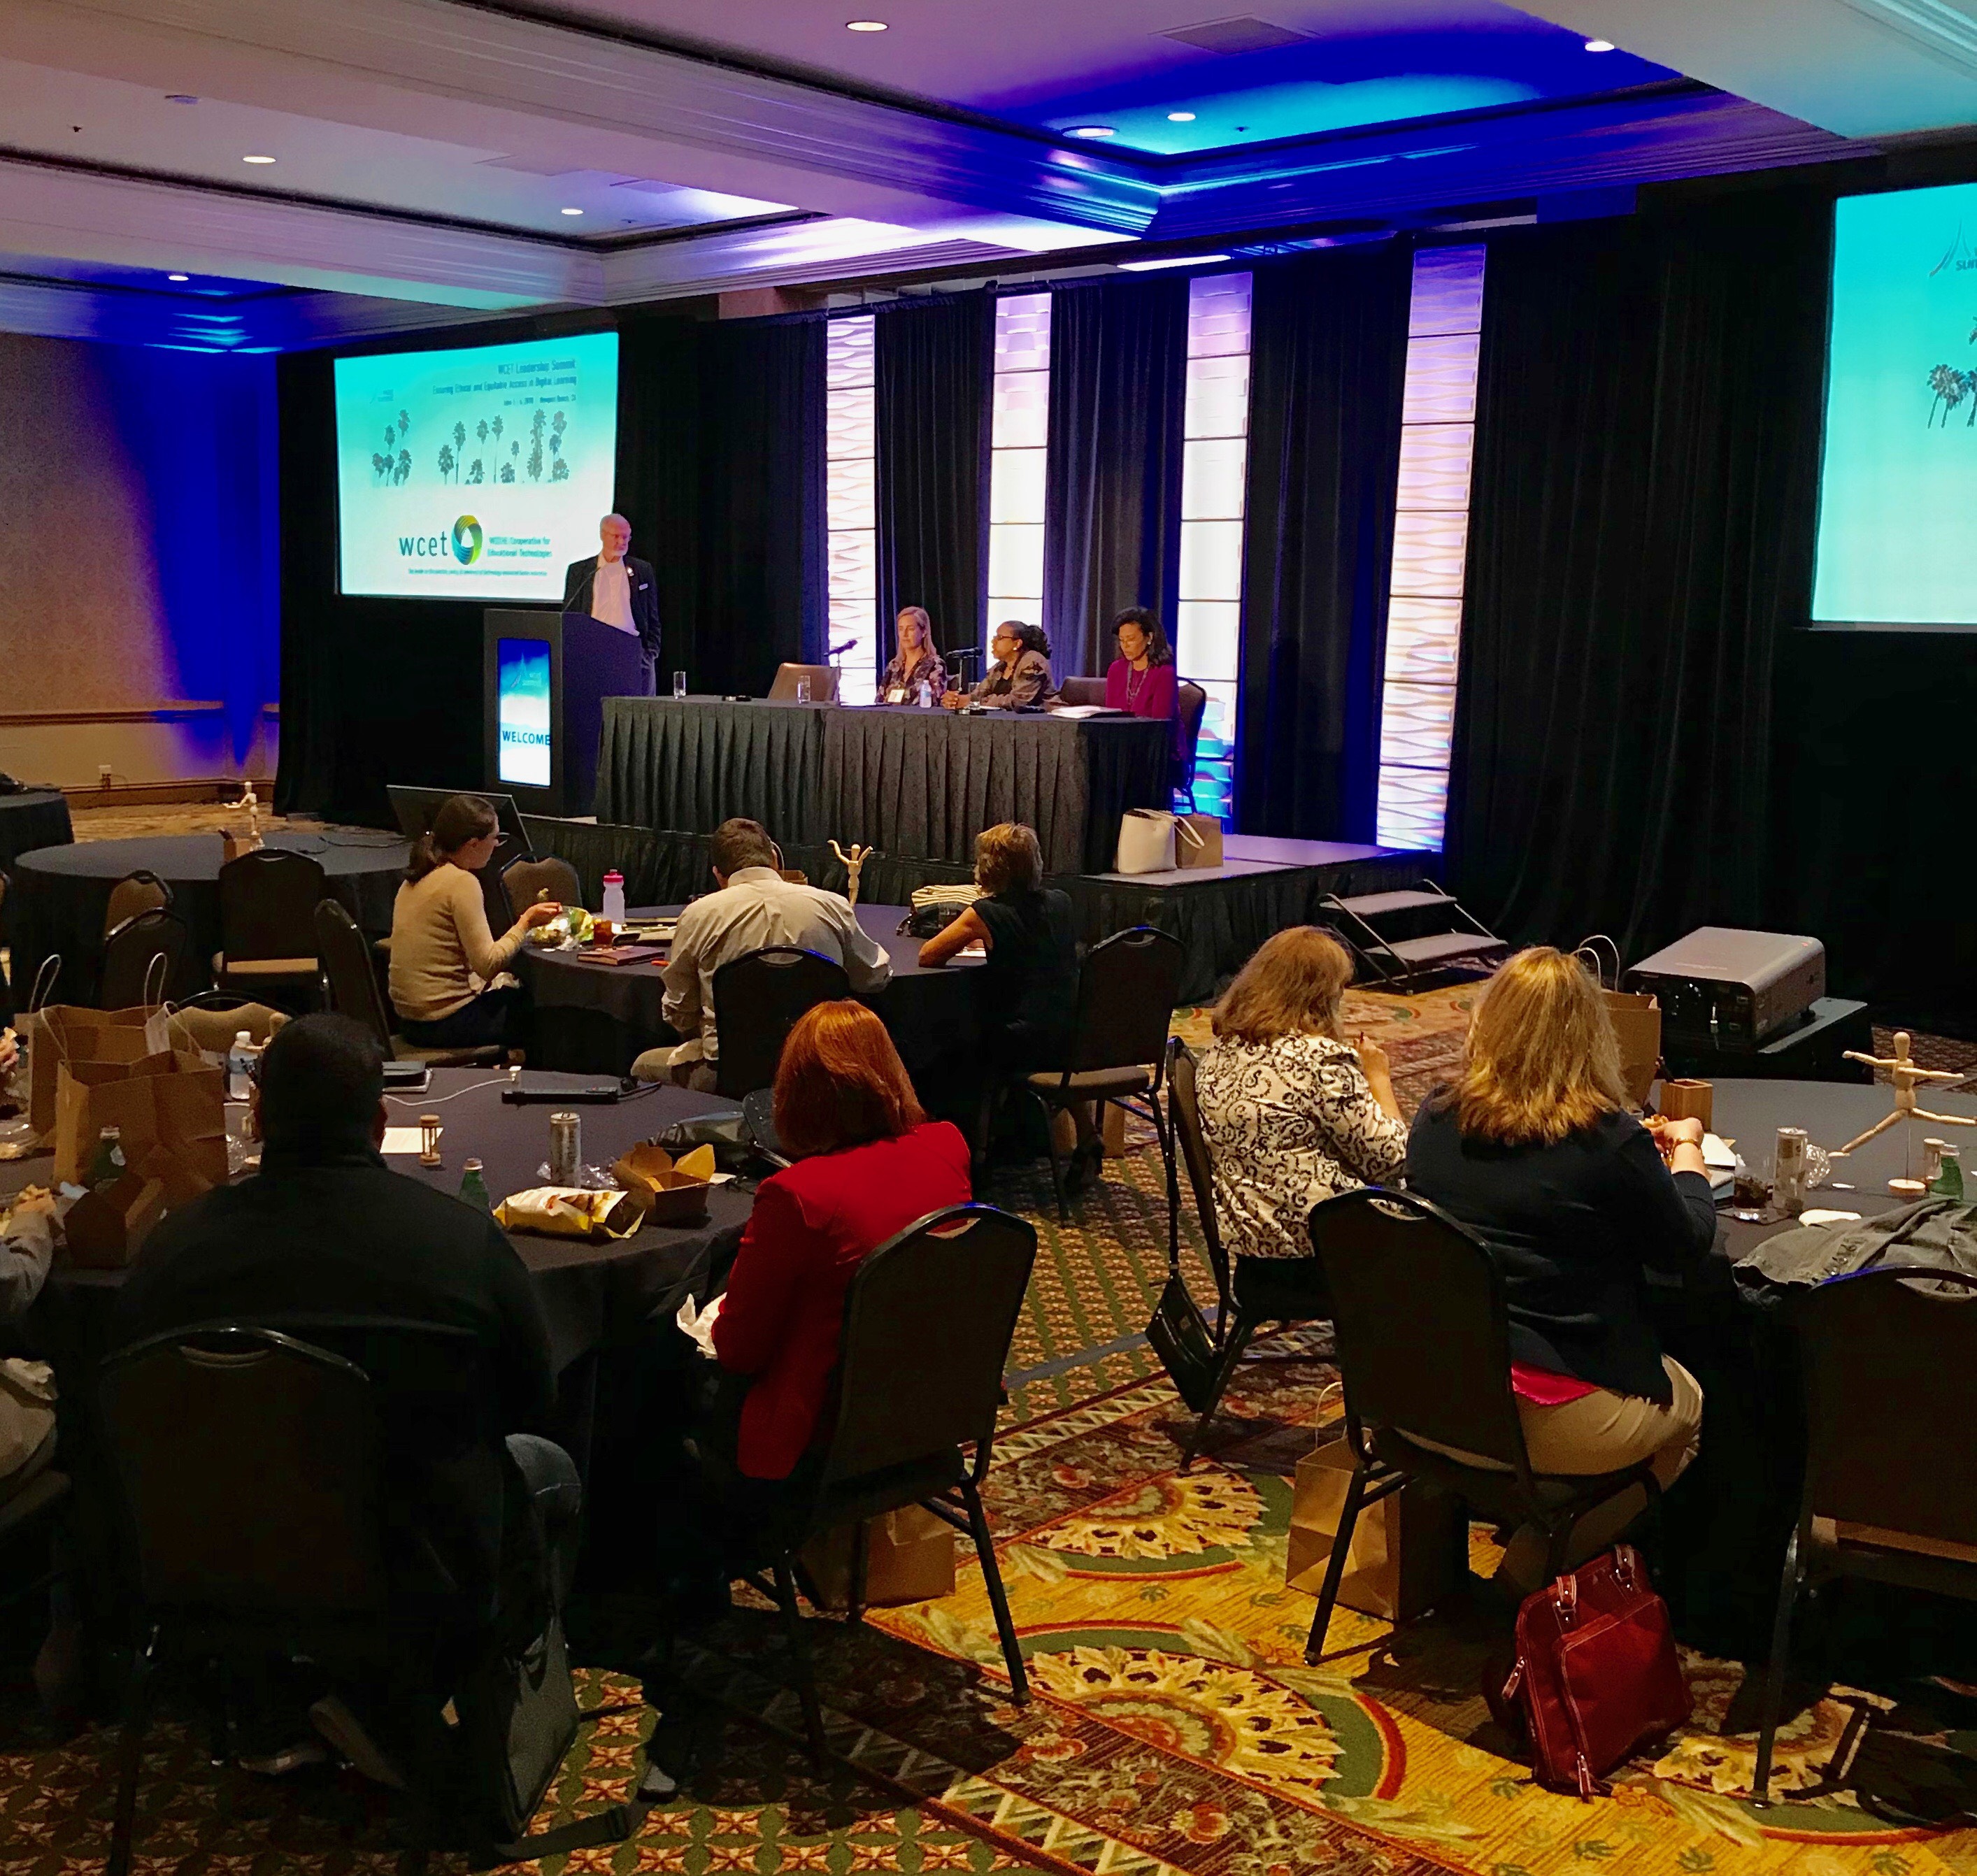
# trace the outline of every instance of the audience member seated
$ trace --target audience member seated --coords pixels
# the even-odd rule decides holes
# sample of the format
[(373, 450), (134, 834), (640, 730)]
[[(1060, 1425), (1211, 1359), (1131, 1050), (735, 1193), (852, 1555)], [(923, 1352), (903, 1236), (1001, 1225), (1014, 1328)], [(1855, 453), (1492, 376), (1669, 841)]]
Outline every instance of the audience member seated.
[(845, 897), (781, 878), (781, 856), (766, 830), (754, 820), (737, 818), (723, 823), (710, 839), (710, 863), (718, 890), (688, 905), (678, 921), (664, 978), (663, 1017), (682, 1039), (678, 1045), (645, 1051), (633, 1063), (633, 1075), (649, 1082), (669, 1078), (681, 1085), (709, 1091), (716, 1085), (719, 1047), (715, 1025), (713, 979), (722, 964), (774, 945), (800, 947), (843, 964), (853, 991), (863, 994), (883, 987), (890, 978), (890, 956), (862, 927)]
[(408, 1596), (437, 1599), (447, 1621), (470, 1634), (493, 1617), (503, 1575), (543, 1565), (525, 1538), (531, 1498), (546, 1543), (551, 1593), (566, 1590), (578, 1534), (579, 1479), (569, 1456), (543, 1435), (555, 1405), (549, 1337), (525, 1266), (487, 1214), (388, 1168), (378, 1150), (386, 1123), (381, 1053), (368, 1030), (342, 1015), (315, 1014), (289, 1023), (262, 1057), (252, 1116), (264, 1149), (259, 1175), (204, 1194), (154, 1227), (117, 1299), (114, 1346), (200, 1324), (234, 1321), (279, 1327), (358, 1360), (366, 1323), (413, 1323), (469, 1329), (484, 1351), (509, 1463), (477, 1449), (463, 1433), (457, 1403), (434, 1403), (417, 1377), (373, 1373), (387, 1440), (385, 1513), (394, 1576)]
[(883, 1023), (863, 1004), (841, 1001), (814, 1007), (790, 1030), (772, 1090), (774, 1124), (783, 1147), (795, 1162), (761, 1184), (712, 1330), (714, 1347), (725, 1380), (695, 1433), (698, 1443), (756, 1485), (777, 1481), (781, 1491), (741, 1491), (744, 1513), (765, 1514), (805, 1476), (805, 1461), (829, 1439), (830, 1399), (847, 1289), (865, 1255), (925, 1215), (971, 1198), (968, 1146), (956, 1127), (926, 1119)]
[(1240, 1295), (1291, 1315), (1328, 1316), (1331, 1305), (1310, 1241), (1306, 1223), (1313, 1205), (1338, 1192), (1395, 1181), (1404, 1162), (1408, 1133), (1394, 1099), (1386, 1055), (1376, 1043), (1346, 1044), (1341, 1032), (1340, 1007), (1354, 965), (1335, 938), (1306, 925), (1277, 932), (1253, 954), (1212, 1013), (1215, 1039), (1200, 1057), (1196, 1081), (1199, 1113), (1211, 1163), (1216, 1222)]
[(958, 710), (972, 701), (995, 707), (1047, 707), (1058, 701), (1058, 693), (1051, 677), (1047, 644), (1038, 628), (1009, 620), (996, 626), (990, 645), (993, 663), (984, 678), (969, 691), (949, 690), (941, 697), (944, 706)]
[[(1701, 1417), (1702, 1393), (1691, 1374), (1662, 1351), (1643, 1294), (1649, 1269), (1679, 1274), (1703, 1264), (1715, 1240), (1716, 1218), (1696, 1120), (1669, 1123), (1652, 1133), (1629, 1112), (1614, 1034), (1597, 985), (1576, 960), (1546, 947), (1514, 955), (1491, 981), (1472, 1020), (1459, 1079), (1431, 1096), (1416, 1116), (1406, 1159), (1410, 1188), (1459, 1218), (1488, 1245), (1506, 1283), (1514, 1389), (1532, 1466), (1538, 1473), (1574, 1475), (1612, 1471), (1652, 1458), (1655, 1478), (1665, 1489), (1694, 1458)], [(1606, 1545), (1640, 1506), (1622, 1498), (1617, 1512), (1584, 1522), (1573, 1539), (1574, 1563)], [(1543, 1555), (1533, 1530), (1513, 1541), (1503, 1571), (1520, 1589), (1536, 1588)]]
[(934, 645), (931, 620), (925, 608), (911, 605), (899, 612), (896, 624), (897, 649), (879, 679), (876, 700), (881, 704), (916, 704), (920, 684), (928, 684), (932, 698), (940, 700), (947, 689), (948, 678), (945, 663)]
[(490, 931), (478, 872), (488, 863), (500, 836), (493, 807), (477, 796), (458, 794), (441, 804), (428, 832), (416, 842), (394, 906), (389, 981), (390, 996), (406, 1040), (424, 1048), (515, 1047), (525, 1043), (526, 992), (517, 985), (493, 986), (520, 949), (526, 931), (559, 915), (561, 906), (546, 902), (530, 906), (498, 940)]

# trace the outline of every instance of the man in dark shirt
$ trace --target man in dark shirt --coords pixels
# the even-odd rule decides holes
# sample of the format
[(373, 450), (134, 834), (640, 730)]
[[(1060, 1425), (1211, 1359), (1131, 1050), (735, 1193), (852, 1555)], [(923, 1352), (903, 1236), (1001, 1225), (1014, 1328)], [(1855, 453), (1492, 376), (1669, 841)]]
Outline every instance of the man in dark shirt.
[[(286, 1025), (266, 1050), (253, 1100), (263, 1159), (258, 1176), (212, 1191), (159, 1222), (118, 1298), (117, 1339), (124, 1344), (194, 1324), (233, 1320), (278, 1328), (352, 1358), (371, 1375), (385, 1439), (385, 1518), (394, 1581), (411, 1594), (444, 1601), (451, 1617), (470, 1628), (494, 1617), (501, 1584), (540, 1531), (551, 1574), (545, 1588), (559, 1604), (573, 1559), (581, 1489), (571, 1459), (544, 1436), (555, 1397), (548, 1336), (524, 1266), (498, 1227), (483, 1212), (388, 1169), (378, 1152), (386, 1123), (381, 1053), (368, 1032), (345, 1017), (314, 1014)], [(467, 1329), (478, 1347), (480, 1385), (463, 1398), (431, 1372), (429, 1350), (406, 1360), (387, 1325), (411, 1324)]]

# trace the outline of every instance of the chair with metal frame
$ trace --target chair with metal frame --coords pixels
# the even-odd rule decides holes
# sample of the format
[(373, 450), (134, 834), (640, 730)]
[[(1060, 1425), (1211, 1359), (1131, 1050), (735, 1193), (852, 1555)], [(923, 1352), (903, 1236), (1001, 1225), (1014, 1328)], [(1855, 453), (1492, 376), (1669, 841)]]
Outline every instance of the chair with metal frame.
[(730, 961), (715, 971), (712, 984), (715, 1021), (718, 1047), (716, 1092), (738, 1102), (748, 1093), (772, 1086), (784, 1043), (799, 1017), (819, 1003), (848, 999), (852, 993), (843, 965), (804, 948), (775, 945)]
[(510, 925), (546, 894), (550, 902), (568, 907), (583, 905), (582, 887), (575, 869), (566, 859), (552, 856), (514, 859), (506, 865), (500, 876), (509, 908)]
[(508, 901), (503, 878), (507, 868), (517, 861), (536, 858), (526, 839), (518, 835), (504, 831), (500, 833), (489, 859), (477, 875), (490, 931), (498, 935), (508, 929), (517, 915)]
[[(1318, 1204), (1309, 1215), (1310, 1235), (1332, 1294), (1337, 1359), (1344, 1385), (1346, 1436), (1355, 1463), (1305, 1652), (1308, 1663), (1320, 1657), (1359, 1512), (1416, 1479), (1441, 1488), (1500, 1524), (1534, 1525), (1546, 1539), (1546, 1581), (1566, 1568), (1573, 1529), (1585, 1515), (1637, 1490), (1646, 1509), (1660, 1495), (1649, 1460), (1599, 1475), (1540, 1475), (1531, 1468), (1511, 1378), (1507, 1307), (1502, 1277), (1488, 1248), (1447, 1212), (1412, 1194), (1372, 1188), (1338, 1194)], [(1417, 1442), (1421, 1439), (1470, 1456), (1470, 1463)]]
[(117, 925), (106, 938), (101, 961), (98, 995), (99, 1007), (107, 1011), (124, 1010), (174, 997), (182, 988), (192, 937), (185, 922), (168, 909), (156, 908), (137, 913)]
[[(1063, 1063), (1030, 1073), (1018, 1085), (1051, 1116), (1058, 1111), (1091, 1103), (1101, 1114), (1108, 1102), (1152, 1120), (1160, 1146), (1170, 1205), (1177, 1196), (1173, 1139), (1160, 1107), (1170, 1027), (1184, 964), (1184, 950), (1177, 938), (1144, 925), (1115, 935), (1091, 948), (1081, 964), (1076, 1011)], [(1070, 1216), (1064, 1172), (1054, 1133), (1048, 1147), (1060, 1218)]]
[(781, 1169), (792, 1163), (782, 1147), (774, 1125), (772, 1089), (764, 1087), (752, 1090), (742, 1100), (742, 1123), (744, 1133), (761, 1155)]
[(248, 991), (263, 999), (279, 991), (305, 1008), (315, 1007), (320, 996), (320, 961), (315, 948), (313, 909), (328, 892), (324, 869), (311, 855), (279, 848), (264, 847), (243, 854), (220, 866), (218, 880), (223, 949), (212, 960), (216, 986), (229, 991)]
[(149, 869), (137, 869), (120, 879), (112, 888), (106, 904), (104, 928), (105, 938), (119, 927), (144, 912), (172, 909), (174, 896), (171, 885)]
[[(1200, 1221), (1208, 1265), (1216, 1284), (1220, 1304), (1213, 1335), (1219, 1358), (1207, 1396), (1183, 1448), (1180, 1469), (1185, 1472), (1198, 1455), (1230, 1379), (1253, 1337), (1266, 1322), (1294, 1323), (1323, 1319), (1322, 1314), (1301, 1307), (1285, 1296), (1273, 1296), (1257, 1283), (1254, 1266), (1262, 1260), (1232, 1260), (1221, 1239), (1216, 1215), (1211, 1162), (1197, 1105), (1195, 1058), (1181, 1037), (1170, 1041), (1168, 1077), (1169, 1126), (1174, 1138), (1176, 1157), (1185, 1166)], [(1177, 1191), (1170, 1207), (1170, 1262), (1177, 1262), (1180, 1212)], [(1246, 1264), (1251, 1281), (1243, 1283)]]
[(1808, 1446), (1800, 1512), (1785, 1552), (1763, 1696), (1753, 1802), (1767, 1805), (1795, 1606), (1808, 1581), (1852, 1576), (1903, 1588), (1977, 1601), (1977, 1277), (1956, 1269), (1886, 1265), (1827, 1281), (1794, 1301), (1789, 1314), (1800, 1348)]
[(370, 1030), (388, 1060), (422, 1062), (437, 1067), (499, 1065), (506, 1052), (497, 1044), (474, 1048), (425, 1048), (410, 1043), (393, 1032), (385, 999), (378, 986), (371, 949), (348, 912), (336, 901), (325, 898), (315, 908), (314, 925), (332, 1011), (356, 1020)]
[[(746, 1563), (767, 1563), (770, 1577), (738, 1571), (778, 1605), (797, 1672), (800, 1694), (813, 1753), (820, 1764), (827, 1752), (822, 1717), (797, 1602), (795, 1556), (813, 1537), (850, 1523), (860, 1527), (853, 1546), (850, 1620), (862, 1620), (865, 1575), (864, 1523), (888, 1512), (917, 1503), (973, 1540), (1017, 1704), (1028, 1702), (1028, 1680), (979, 1492), (991, 1465), (1005, 1364), (1035, 1261), (1037, 1234), (1025, 1221), (984, 1205), (969, 1204), (932, 1212), (867, 1255), (853, 1277), (844, 1302), (833, 1425), (807, 1502), (800, 1498)], [(698, 1443), (699, 1462), (718, 1488), (732, 1477), (727, 1463)]]

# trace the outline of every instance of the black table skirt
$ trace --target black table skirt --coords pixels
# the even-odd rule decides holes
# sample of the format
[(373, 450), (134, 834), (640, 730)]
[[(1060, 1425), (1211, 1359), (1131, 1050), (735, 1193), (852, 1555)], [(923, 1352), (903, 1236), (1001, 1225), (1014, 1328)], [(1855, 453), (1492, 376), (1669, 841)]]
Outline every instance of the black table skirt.
[[(67, 798), (58, 790), (35, 790), (0, 798), (0, 872), (5, 872), (8, 891), (5, 905), (0, 906), (0, 943), (16, 946), (15, 957), (18, 958), (13, 886), (15, 862), (20, 855), (39, 849), (71, 844), (74, 836)], [(12, 1022), (15, 1007), (12, 984), (5, 974), (0, 972), (0, 1019)]]
[[(211, 957), (221, 948), (218, 875), (223, 855), (222, 837), (217, 832), (77, 843), (23, 854), (14, 867), (15, 974), (25, 1004), (44, 958), (58, 954), (63, 961), (51, 1002), (87, 1003), (96, 994), (107, 905), (115, 884), (136, 870), (149, 869), (172, 886), (174, 911), (191, 928), (190, 971), (197, 985), (206, 983)], [(369, 935), (387, 935), (408, 849), (404, 839), (372, 829), (335, 828), (315, 832), (279, 831), (268, 835), (267, 846), (308, 853), (325, 868), (328, 889)]]
[(786, 848), (859, 842), (892, 857), (972, 865), (975, 835), (999, 821), (1022, 821), (1037, 829), (1048, 872), (1101, 872), (1112, 863), (1121, 816), (1130, 808), (1168, 805), (1170, 735), (1167, 724), (1117, 717), (1086, 720), (999, 713), (972, 715), (903, 708), (853, 708), (688, 698), (616, 698), (606, 701), (597, 803), (598, 819), (675, 832), (707, 833), (734, 815), (761, 819)]

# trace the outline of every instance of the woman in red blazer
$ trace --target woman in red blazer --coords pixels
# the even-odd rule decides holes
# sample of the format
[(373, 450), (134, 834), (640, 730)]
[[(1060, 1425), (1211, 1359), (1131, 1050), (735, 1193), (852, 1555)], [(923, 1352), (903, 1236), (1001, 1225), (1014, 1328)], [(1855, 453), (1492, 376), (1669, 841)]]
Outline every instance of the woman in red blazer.
[(741, 1406), (734, 1458), (743, 1476), (762, 1482), (787, 1479), (830, 1426), (821, 1423), (838, 1357), (844, 1296), (856, 1270), (870, 1251), (928, 1213), (970, 1201), (969, 1150), (960, 1131), (950, 1123), (928, 1122), (883, 1023), (862, 1004), (839, 1001), (812, 1007), (794, 1026), (784, 1044), (772, 1094), (776, 1132), (795, 1163), (761, 1184), (714, 1327), (714, 1347), (724, 1370), (753, 1379)]

